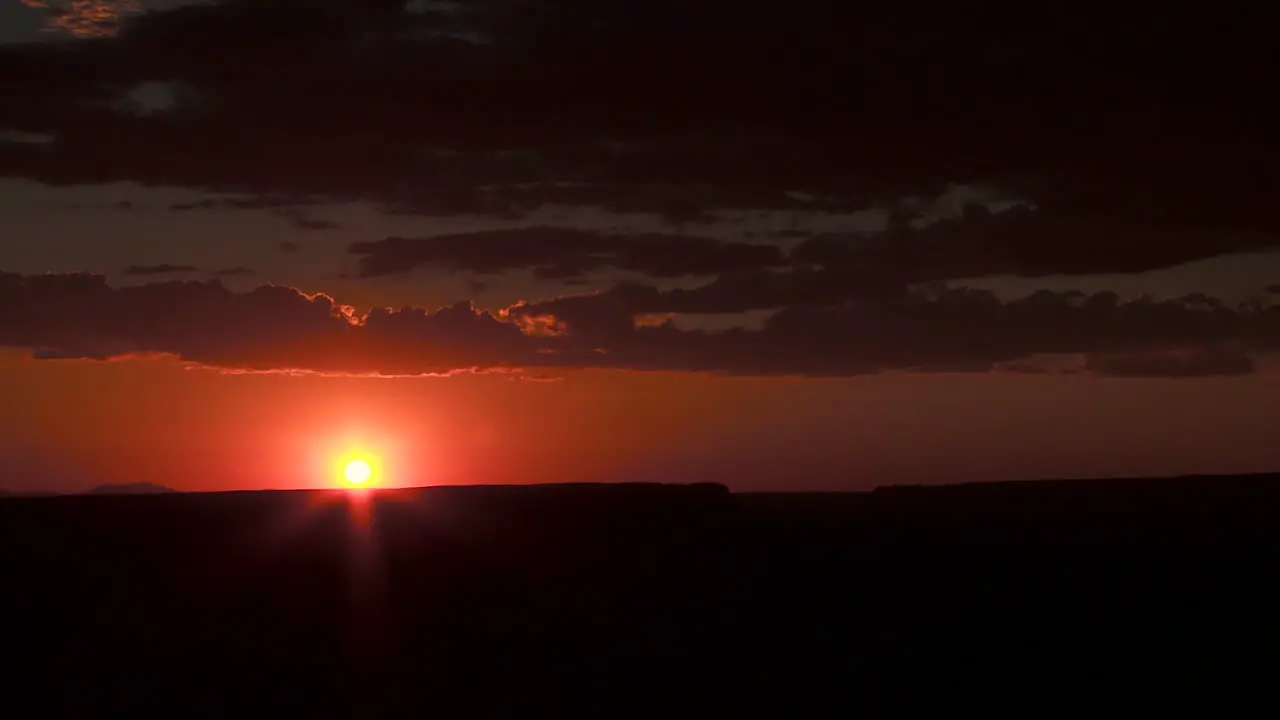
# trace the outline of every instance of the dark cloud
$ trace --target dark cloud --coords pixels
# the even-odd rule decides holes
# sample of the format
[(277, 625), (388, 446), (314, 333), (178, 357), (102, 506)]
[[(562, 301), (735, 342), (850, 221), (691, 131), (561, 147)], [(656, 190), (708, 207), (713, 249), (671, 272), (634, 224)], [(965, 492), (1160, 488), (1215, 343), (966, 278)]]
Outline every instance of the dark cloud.
[(289, 254), (297, 253), (299, 247), (297, 243), (290, 241), (279, 241), (276, 246), (282, 253)]
[[(1182, 300), (1121, 302), (1113, 292), (1090, 295), (1042, 291), (1022, 299), (1003, 303), (985, 290), (951, 289), (878, 295), (838, 306), (792, 306), (776, 312), (759, 331), (739, 330), (717, 333), (679, 330), (670, 324), (638, 328), (633, 307), (653, 289), (624, 286), (609, 292), (512, 307), (507, 314), (573, 346), (606, 348), (614, 361), (626, 367), (696, 369), (705, 371), (834, 375), (891, 370), (950, 371), (986, 371), (1038, 355), (1085, 354), (1105, 358), (1124, 353), (1189, 353), (1233, 343), (1245, 352), (1270, 352), (1280, 347), (1280, 307), (1230, 308), (1220, 302), (1209, 308)], [(1151, 363), (1152, 372), (1173, 365)]]
[(976, 203), (968, 203), (960, 215), (917, 228), (901, 226), (871, 236), (824, 234), (804, 240), (791, 254), (792, 261), (829, 268), (859, 268), (909, 283), (1003, 275), (1027, 277), (1145, 272), (1224, 254), (1280, 249), (1280, 232), (1224, 228), (1199, 222), (1195, 216), (1172, 210), (1159, 220), (1149, 219), (1142, 223), (1101, 212), (1037, 209), (1021, 206), (995, 213)]
[(1183, 348), (1169, 350), (1089, 355), (1085, 366), (1088, 370), (1099, 375), (1124, 378), (1147, 377), (1182, 378), (1249, 375), (1256, 371), (1256, 362), (1250, 353), (1236, 345)]
[[(783, 257), (760, 255), (761, 262), (721, 268), (714, 279), (700, 286), (665, 290), (628, 284), (610, 291), (634, 313), (730, 313), (804, 305), (827, 306), (901, 292), (913, 286), (934, 285), (949, 281), (1004, 276), (1032, 277), (1133, 273), (1168, 267), (1225, 253), (1275, 250), (1280, 236), (1251, 232), (1224, 233), (1193, 226), (1142, 227), (1094, 218), (1053, 217), (1043, 211), (1022, 206), (996, 213), (970, 203), (961, 215), (918, 227), (903, 225), (875, 233), (818, 234), (805, 239)], [(546, 279), (574, 276), (574, 265), (567, 263), (538, 266), (536, 276)], [(492, 257), (503, 257), (503, 249), (477, 244), (474, 250)], [(573, 296), (546, 301), (548, 307), (584, 302)], [(627, 268), (652, 273), (652, 268), (634, 264)], [(692, 242), (686, 252), (698, 252)]]
[(300, 207), (322, 203), (325, 199), (295, 194), (270, 194), (260, 196), (220, 198), (206, 198), (199, 200), (171, 204), (170, 209), (174, 211), (207, 210), (271, 210), (289, 216), (305, 216)]
[(552, 306), (520, 304), (494, 315), (462, 302), (431, 312), (419, 308), (377, 309), (361, 314), (322, 294), (308, 295), (287, 287), (265, 286), (235, 294), (216, 282), (168, 282), (112, 289), (99, 275), (0, 275), (0, 345), (30, 348), (41, 358), (102, 358), (141, 353), (166, 353), (230, 370), (298, 370), (392, 374), (588, 367), (762, 375), (839, 376), (891, 371), (982, 372), (1034, 366), (1037, 355), (1087, 356), (1086, 370), (1107, 375), (1183, 377), (1251, 372), (1254, 354), (1280, 351), (1280, 306), (1234, 308), (1184, 299), (1120, 301), (1116, 295), (1042, 292), (1006, 303), (984, 291), (953, 289), (903, 294), (831, 307), (790, 307), (773, 314), (758, 331), (739, 328), (717, 332), (680, 329), (669, 318), (634, 315), (616, 293), (603, 293)]
[(256, 270), (243, 265), (237, 265), (237, 266), (219, 269), (214, 272), (215, 276), (239, 276), (255, 274)]
[[(114, 1), (110, 0), (85, 2), (74, 0), (22, 0), (20, 8), (32, 15), (44, 14), (43, 31), (49, 33), (64, 33), (74, 37), (85, 38), (106, 37), (116, 34), (128, 17), (144, 11), (145, 5), (137, 0)], [(5, 14), (5, 21), (10, 22), (10, 16)]]
[(161, 264), (145, 265), (130, 265), (123, 269), (122, 273), (126, 275), (149, 275), (172, 274), (182, 274), (198, 272), (199, 268), (193, 266), (162, 263)]
[[(565, 161), (563, 147), (552, 150), (545, 176), (579, 178), (569, 182), (547, 181), (547, 177), (534, 175), (515, 181), (497, 182), (493, 168), (479, 170), (469, 167), (483, 161), (471, 155), (431, 160), (433, 175), (457, 176), (475, 174), (478, 180), (488, 177), (490, 181), (472, 186), (455, 180), (409, 190), (402, 188), (391, 194), (383, 208), (394, 214), (416, 214), (440, 216), (485, 215), (503, 219), (522, 219), (534, 210), (545, 205), (593, 209), (618, 213), (650, 213), (674, 225), (706, 223), (715, 220), (712, 210), (769, 210), (803, 212), (854, 212), (864, 210), (883, 192), (870, 196), (841, 181), (832, 188), (837, 194), (820, 200), (806, 201), (790, 196), (788, 184), (779, 181), (751, 186), (734, 185), (734, 178), (676, 178), (663, 181), (660, 173), (648, 178), (621, 177), (609, 163), (610, 154), (590, 143), (577, 152), (583, 156), (579, 161), (589, 172)], [(941, 184), (922, 182), (913, 187), (929, 193), (941, 189)], [(706, 162), (726, 162), (725, 158), (706, 157)], [(604, 167), (599, 158), (591, 160), (595, 153), (603, 153)], [(449, 170), (439, 166), (449, 162)]]
[(796, 306), (838, 306), (854, 299), (872, 299), (904, 293), (909, 286), (906, 278), (899, 274), (882, 273), (880, 268), (870, 265), (832, 268), (796, 267), (781, 269), (751, 269), (722, 273), (710, 282), (691, 288), (660, 289), (652, 286), (632, 283), (619, 284), (599, 296), (587, 295), (570, 295), (531, 303), (537, 313), (559, 314), (577, 306), (598, 304), (602, 297), (634, 314), (663, 313), (694, 314), (727, 314)]
[(393, 237), (381, 241), (351, 243), (350, 252), (359, 257), (359, 272), (362, 277), (375, 277), (406, 272), (420, 266), (489, 274), (518, 269), (530, 269), (542, 279), (572, 279), (600, 269), (627, 270), (665, 278), (716, 274), (737, 270), (778, 266), (784, 263), (783, 253), (778, 246), (727, 242), (704, 237), (661, 234), (618, 234), (568, 228), (534, 227), (520, 229), (483, 231), (412, 239)]
[(1027, 359), (994, 364), (993, 369), (999, 372), (1017, 374), (1030, 375), (1065, 374), (1071, 371), (1068, 369), (1058, 369)]
[(337, 229), (342, 226), (334, 221), (313, 218), (304, 211), (296, 207), (284, 207), (272, 209), (276, 214), (288, 218), (296, 229), (308, 231), (320, 231)]
[[(0, 145), (0, 174), (66, 184), (125, 180), (273, 197), (365, 198), (405, 211), (519, 217), (544, 203), (651, 211), (675, 223), (696, 223), (718, 208), (854, 209), (907, 195), (933, 196), (946, 182), (993, 182), (1035, 203), (1058, 240), (1074, 227), (1089, 235), (1069, 242), (1087, 244), (1115, 231), (1135, 244), (1121, 254), (1129, 268), (1218, 252), (1209, 242), (1156, 234), (1171, 226), (1215, 233), (1223, 251), (1266, 241), (1235, 239), (1235, 232), (1280, 230), (1273, 205), (1280, 148), (1272, 139), (1278, 112), (1255, 79), (1279, 74), (1261, 4), (1196, 4), (1195, 11), (1086, 2), (1063, 14), (1046, 6), (1012, 13), (916, 1), (857, 3), (799, 0), (781, 5), (708, 0), (695, 8), (670, 0), (600, 4), (574, 0), (470, 2), (454, 13), (412, 11), (401, 1), (227, 0), (132, 18), (115, 38), (0, 47), (0, 127), (53, 138), (52, 143)], [(185, 99), (154, 113), (121, 114), (118, 99), (133, 89), (181, 84)], [(1005, 258), (1041, 271), (1053, 249), (1040, 256)]]
[(324, 295), (306, 295), (287, 287), (262, 286), (248, 293), (233, 293), (216, 282), (168, 282), (112, 289), (100, 275), (27, 275), (0, 275), (0, 299), (4, 308), (22, 308), (21, 312), (6, 313), (0, 326), (0, 343), (37, 350), (38, 358), (103, 358), (136, 353), (166, 353), (214, 366), (242, 370), (300, 369), (327, 372), (376, 372), (388, 374), (419, 374), (473, 368), (494, 368), (533, 362), (535, 346), (514, 324), (502, 322), (463, 303), (430, 313), (413, 307), (400, 310), (376, 309), (356, 319), (352, 311)]
[(290, 217), (295, 228), (302, 230), (317, 231), (337, 229), (342, 226), (334, 221), (310, 218), (302, 215), (291, 215)]

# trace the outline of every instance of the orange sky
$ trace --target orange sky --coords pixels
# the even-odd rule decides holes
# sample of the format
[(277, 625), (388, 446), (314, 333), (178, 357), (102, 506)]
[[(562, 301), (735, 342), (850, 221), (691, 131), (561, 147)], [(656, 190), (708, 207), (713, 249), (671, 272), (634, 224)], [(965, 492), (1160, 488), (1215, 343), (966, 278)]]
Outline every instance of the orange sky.
[[(890, 2), (850, 34), (821, 2), (760, 10), (723, 2), (674, 29), (660, 3), (611, 3), (579, 18), (579, 3), (289, 3), (140, 0), (0, 3), (0, 229), (0, 489), (73, 490), (104, 483), (150, 482), (191, 489), (331, 486), (336, 458), (357, 450), (382, 455), (386, 484), (640, 480), (719, 481), (738, 489), (855, 489), (894, 483), (1273, 470), (1280, 465), (1273, 420), (1280, 394), (1280, 231), (1266, 169), (1277, 166), (1274, 109), (1249, 81), (1262, 67), (1254, 43), (1207, 39), (1193, 67), (1178, 64), (1202, 14), (1179, 16), (1137, 50), (1111, 10), (1068, 26), (1036, 13), (990, 19), (959, 11), (945, 23), (918, 23), (921, 8)], [(499, 374), (405, 379), (233, 374), (179, 362), (178, 357), (231, 368), (349, 370), (402, 374), (517, 367), (552, 383)]]
[(28, 470), (38, 481), (16, 477), (3, 485), (19, 489), (76, 489), (102, 482), (156, 482), (187, 490), (331, 486), (328, 463), (355, 443), (381, 450), (387, 464), (385, 483), (395, 485), (465, 482), (529, 482), (637, 479), (721, 481), (742, 489), (856, 489), (884, 483), (1102, 474), (1261, 471), (1280, 462), (1268, 431), (1271, 409), (1258, 383), (1275, 383), (1274, 376), (1183, 381), (1013, 376), (883, 376), (842, 380), (730, 379), (676, 373), (574, 372), (557, 382), (514, 381), (497, 376), (397, 379), (225, 375), (163, 359), (111, 361), (28, 361), (17, 351), (0, 353), (6, 401), (0, 408), (10, 471)]

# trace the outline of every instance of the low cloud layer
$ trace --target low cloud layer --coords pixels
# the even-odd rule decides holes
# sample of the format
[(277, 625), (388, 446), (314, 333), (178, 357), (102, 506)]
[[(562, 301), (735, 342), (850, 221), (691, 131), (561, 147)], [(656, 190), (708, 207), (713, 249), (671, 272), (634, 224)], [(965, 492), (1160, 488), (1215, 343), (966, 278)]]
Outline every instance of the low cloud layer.
[(537, 276), (549, 279), (580, 278), (589, 272), (605, 269), (624, 270), (661, 278), (711, 275), (738, 270), (782, 266), (785, 258), (778, 246), (724, 241), (695, 236), (651, 234), (630, 235), (565, 228), (535, 227), (515, 230), (499, 230), (410, 239), (395, 237), (376, 242), (351, 243), (350, 252), (359, 257), (360, 276), (373, 277), (406, 272), (418, 267), (433, 267), (487, 274), (519, 269), (533, 270)]
[(1219, 255), (1280, 249), (1280, 230), (1234, 228), (1197, 216), (1195, 209), (1171, 208), (1160, 217), (1138, 220), (1104, 213), (1065, 212), (1020, 206), (996, 213), (976, 203), (968, 203), (957, 215), (920, 227), (902, 226), (868, 237), (828, 233), (805, 239), (791, 255), (794, 262), (829, 267), (867, 268), (914, 283), (1002, 275), (1026, 277), (1136, 273), (1170, 267)]
[(883, 230), (804, 235), (789, 251), (777, 244), (719, 240), (691, 234), (665, 233), (636, 234), (545, 226), (353, 242), (348, 251), (358, 259), (359, 276), (368, 278), (407, 273), (419, 268), (487, 274), (530, 269), (538, 278), (574, 280), (596, 270), (621, 270), (661, 279), (688, 277), (714, 278), (701, 288), (668, 292), (637, 312), (732, 312), (780, 307), (797, 303), (832, 303), (924, 283), (1001, 276), (1032, 278), (1059, 275), (1123, 274), (1161, 269), (1225, 254), (1276, 250), (1280, 234), (1199, 226), (1193, 218), (1172, 218), (1147, 226), (1100, 217), (1057, 217), (1043, 210), (1020, 205), (995, 213), (978, 203), (966, 203), (954, 216), (925, 222), (907, 215)]
[(1121, 302), (1115, 295), (1041, 292), (1017, 301), (1002, 302), (987, 292), (961, 289), (897, 295), (827, 307), (788, 307), (771, 316), (760, 329), (713, 332), (680, 329), (667, 318), (636, 315), (615, 292), (589, 295), (536, 304), (519, 304), (494, 315), (461, 303), (430, 311), (418, 308), (374, 309), (361, 314), (323, 294), (307, 295), (289, 287), (263, 286), (247, 293), (234, 293), (216, 282), (166, 282), (113, 289), (100, 275), (0, 275), (0, 344), (30, 349), (36, 358), (103, 358), (142, 353), (164, 353), (227, 370), (286, 371), (399, 375), (503, 370), (536, 372), (583, 367), (641, 370), (678, 370), (743, 375), (843, 376), (893, 371), (938, 372), (989, 372), (1011, 367), (1035, 369), (1034, 358), (1047, 355), (1082, 356), (1086, 372), (1123, 377), (1185, 377), (1252, 373), (1255, 355), (1280, 351), (1280, 306), (1229, 307), (1199, 297)]
[(139, 276), (154, 275), (177, 274), (188, 274), (198, 272), (199, 268), (189, 265), (185, 265), (165, 263), (160, 264), (142, 265), (137, 264), (128, 266), (122, 269), (122, 274)]

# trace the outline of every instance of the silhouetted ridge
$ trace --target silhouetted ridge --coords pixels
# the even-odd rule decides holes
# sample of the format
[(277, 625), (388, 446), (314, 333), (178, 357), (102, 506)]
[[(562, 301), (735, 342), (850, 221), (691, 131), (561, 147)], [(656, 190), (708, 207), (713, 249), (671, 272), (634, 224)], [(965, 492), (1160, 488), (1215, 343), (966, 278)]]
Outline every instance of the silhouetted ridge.
[(179, 492), (170, 488), (152, 483), (140, 482), (142, 483), (112, 484), (99, 485), (89, 490), (84, 494), (95, 495), (127, 495), (150, 494), (169, 494)]
[(58, 493), (45, 491), (27, 491), (4, 489), (0, 489), (0, 498), (11, 497), (46, 497), (59, 495)]
[(174, 715), (240, 716), (252, 709), (322, 717), (602, 716), (615, 707), (688, 707), (728, 716), (782, 706), (789, 717), (875, 716), (879, 702), (938, 701), (944, 714), (957, 708), (948, 686), (978, 687), (986, 709), (1003, 699), (1025, 710), (1025, 697), (1082, 698), (1109, 704), (1118, 687), (1143, 694), (1145, 708), (1174, 689), (1225, 677), (1269, 688), (1269, 667), (1241, 646), (1268, 648), (1279, 643), (1280, 475), (1132, 480), (1058, 481), (896, 488), (849, 494), (731, 494), (722, 486), (604, 485), (421, 488), (374, 491), (274, 491), (0, 500), (0, 588), (0, 614), (6, 653), (21, 659), (1, 681), (15, 707), (29, 691), (45, 715), (75, 717)]

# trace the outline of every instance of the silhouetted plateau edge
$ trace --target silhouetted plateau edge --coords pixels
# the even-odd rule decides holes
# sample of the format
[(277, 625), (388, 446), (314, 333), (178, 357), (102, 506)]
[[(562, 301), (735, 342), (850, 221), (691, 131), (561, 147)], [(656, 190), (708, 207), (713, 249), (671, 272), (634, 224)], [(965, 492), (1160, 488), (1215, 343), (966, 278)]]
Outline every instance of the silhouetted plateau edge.
[(922, 702), (953, 710), (958, 699), (941, 688), (966, 687), (995, 703), (1026, 708), (1012, 693), (1111, 703), (1117, 688), (1155, 698), (1211, 680), (1266, 684), (1265, 667), (1238, 650), (1243, 637), (1255, 648), (1280, 643), (1273, 609), (1280, 606), (1280, 475), (1000, 483), (883, 489), (862, 493), (731, 493), (724, 486), (635, 484), (412, 488), (369, 492), (309, 491), (81, 495), (0, 500), (0, 587), (22, 589), (0, 594), (5, 652), (21, 660), (0, 681), (12, 702), (29, 697), (47, 716), (135, 716), (145, 711), (224, 717), (262, 708), (327, 717), (475, 716), (490, 710), (506, 716), (541, 710), (592, 716), (674, 703), (709, 712), (757, 710), (772, 699), (792, 717), (831, 717), (831, 710), (865, 710), (880, 702)]
[(472, 502), (594, 502), (684, 500), (693, 498), (723, 502), (730, 496), (753, 506), (776, 503), (798, 509), (809, 506), (840, 510), (938, 506), (958, 511), (969, 509), (1033, 510), (1046, 501), (1061, 509), (1150, 504), (1152, 511), (1182, 502), (1196, 504), (1213, 496), (1230, 505), (1280, 493), (1280, 472), (1224, 475), (1199, 474), (1162, 477), (1068, 478), (938, 484), (898, 484), (857, 491), (763, 491), (733, 492), (724, 484), (707, 482), (676, 483), (638, 482), (445, 485), (354, 489), (321, 488), (284, 490), (275, 489), (189, 492), (150, 482), (99, 485), (80, 493), (0, 490), (0, 497), (54, 497), (69, 498), (83, 496), (177, 494), (205, 498), (215, 495), (242, 495), (313, 494), (340, 497), (361, 495), (388, 500), (437, 499)]
[(140, 482), (136, 483), (99, 485), (89, 490), (86, 494), (97, 495), (113, 494), (117, 495), (128, 494), (165, 494), (179, 492), (171, 488), (153, 483)]

